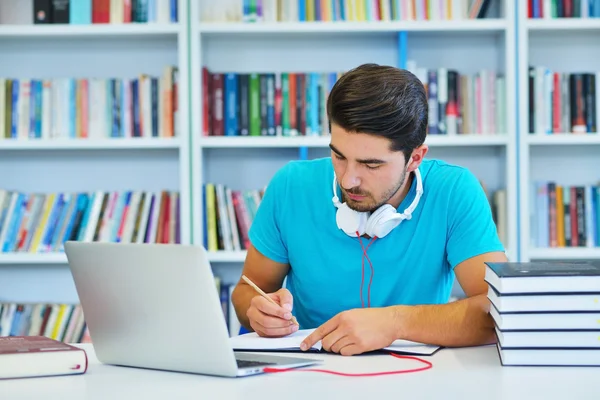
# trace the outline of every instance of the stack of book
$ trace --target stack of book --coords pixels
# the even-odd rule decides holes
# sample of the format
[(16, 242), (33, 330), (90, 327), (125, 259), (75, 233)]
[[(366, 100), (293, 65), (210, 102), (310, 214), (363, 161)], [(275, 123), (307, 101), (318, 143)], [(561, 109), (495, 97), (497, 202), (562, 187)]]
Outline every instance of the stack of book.
[(502, 365), (541, 366), (600, 366), (600, 261), (554, 262), (543, 262), (526, 262), (486, 263), (485, 279), (489, 287), (487, 296), (491, 303), (490, 312), (494, 322), (497, 339), (497, 349)]

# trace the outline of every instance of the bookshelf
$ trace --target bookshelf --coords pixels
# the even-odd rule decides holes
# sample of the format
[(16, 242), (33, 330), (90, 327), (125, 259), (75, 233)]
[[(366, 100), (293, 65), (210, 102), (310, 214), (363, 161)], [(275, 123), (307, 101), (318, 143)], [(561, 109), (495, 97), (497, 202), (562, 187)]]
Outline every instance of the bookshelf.
[[(3, 60), (0, 66), (0, 79), (30, 82), (30, 92), (33, 80), (48, 81), (51, 88), (66, 89), (58, 84), (71, 78), (66, 91), (51, 91), (50, 104), (60, 104), (47, 112), (50, 117), (35, 117), (38, 127), (29, 129), (33, 118), (26, 119), (25, 129), (0, 130), (0, 188), (26, 194), (108, 193), (107, 199), (125, 201), (126, 193), (137, 194), (138, 206), (142, 199), (158, 199), (162, 193), (169, 193), (174, 210), (179, 209), (179, 220), (163, 238), (184, 243), (191, 243), (190, 176), (187, 87), (188, 77), (188, 59), (187, 0), (178, 0), (178, 20), (165, 19), (165, 14), (147, 22), (128, 22), (121, 16), (108, 15), (109, 23), (66, 23), (32, 24), (33, 1), (0, 0), (0, 51)], [(49, 248), (40, 245), (36, 251), (0, 251), (0, 302), (47, 303), (75, 304), (78, 300), (64, 254), (54, 241)], [(126, 95), (130, 105), (137, 104), (143, 117), (138, 128), (131, 109), (122, 106), (116, 114), (111, 95), (124, 95), (126, 87), (131, 89)], [(69, 115), (77, 115), (78, 123), (71, 125), (65, 123)], [(81, 100), (86, 89), (89, 97), (88, 109)], [(133, 81), (137, 83), (137, 99), (133, 99)], [(70, 100), (76, 110), (62, 106)], [(172, 112), (168, 112), (167, 99), (171, 99)], [(101, 111), (107, 114), (94, 114), (94, 108)], [(92, 129), (97, 123), (105, 129)], [(119, 128), (114, 128), (113, 122), (119, 122)], [(114, 239), (109, 232), (106, 238)], [(0, 114), (3, 124), (5, 115)], [(108, 104), (104, 109), (99, 104)]]
[[(597, 168), (600, 151), (600, 138), (597, 127), (600, 103), (598, 99), (599, 78), (598, 57), (600, 46), (596, 39), (600, 31), (600, 13), (591, 14), (586, 2), (581, 2), (581, 8), (568, 17), (558, 11), (543, 10), (538, 13), (535, 7), (529, 16), (527, 1), (519, 4), (518, 20), (519, 133), (519, 229), (520, 259), (525, 260), (575, 260), (600, 258), (600, 247), (597, 240), (598, 224), (594, 195), (591, 188), (600, 184), (600, 175)], [(589, 107), (583, 95), (583, 108), (573, 102), (576, 92), (568, 80), (580, 77), (584, 88), (588, 78), (596, 95), (589, 97)], [(575, 109), (590, 110), (582, 113), (583, 123), (579, 129), (575, 129), (571, 112)], [(577, 243), (567, 241), (574, 231), (577, 236)], [(578, 75), (588, 73), (593, 79)], [(579, 193), (572, 188), (580, 188)]]
[[(468, 166), (482, 180), (491, 198), (496, 190), (506, 192), (503, 227), (506, 247), (511, 260), (517, 257), (516, 195), (517, 185), (516, 83), (515, 4), (510, 1), (493, 1), (487, 18), (450, 20), (325, 21), (271, 20), (244, 23), (240, 10), (230, 10), (228, 21), (215, 7), (211, 10), (203, 0), (190, 2), (190, 33), (191, 109), (191, 138), (193, 233), (194, 242), (206, 244), (204, 222), (206, 205), (202, 186), (206, 183), (220, 184), (233, 190), (246, 191), (261, 190), (279, 168), (292, 159), (310, 159), (329, 156), (328, 135), (268, 136), (215, 135), (206, 127), (207, 115), (203, 109), (206, 99), (203, 85), (214, 77), (202, 73), (205, 66), (211, 74), (285, 73), (290, 71), (326, 73), (345, 70), (366, 62), (373, 62), (424, 71), (444, 68), (453, 69), (464, 75), (475, 76), (483, 70), (498, 72), (504, 77), (505, 91), (500, 105), (505, 110), (501, 129), (453, 135), (429, 135), (427, 141), (430, 146), (429, 156)], [(210, 252), (216, 270), (234, 282), (238, 279), (245, 251), (219, 249)]]

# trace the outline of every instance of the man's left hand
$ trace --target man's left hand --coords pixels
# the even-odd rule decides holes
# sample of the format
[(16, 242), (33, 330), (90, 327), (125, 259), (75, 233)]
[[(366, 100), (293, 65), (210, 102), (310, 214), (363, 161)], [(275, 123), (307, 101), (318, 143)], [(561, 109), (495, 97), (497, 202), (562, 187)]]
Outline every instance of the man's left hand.
[(338, 314), (313, 331), (310, 335), (305, 338), (301, 345), (302, 350), (309, 349), (321, 339), (323, 350), (338, 353), (342, 355), (353, 355), (383, 348), (389, 346), (396, 339), (394, 313), (392, 308), (351, 309)]

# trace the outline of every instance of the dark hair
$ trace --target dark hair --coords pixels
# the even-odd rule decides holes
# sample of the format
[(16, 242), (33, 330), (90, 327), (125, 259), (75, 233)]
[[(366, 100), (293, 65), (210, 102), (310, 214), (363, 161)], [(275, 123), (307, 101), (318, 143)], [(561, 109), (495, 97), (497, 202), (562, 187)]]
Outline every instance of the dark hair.
[(428, 100), (424, 85), (416, 76), (409, 71), (389, 66), (383, 66), (370, 63), (361, 65), (343, 74), (334, 85), (327, 100), (327, 113), (331, 130), (331, 124), (336, 124), (348, 132), (372, 134), (388, 138), (391, 142), (391, 151), (403, 151), (407, 162), (413, 149), (421, 145), (426, 139), (428, 119)]

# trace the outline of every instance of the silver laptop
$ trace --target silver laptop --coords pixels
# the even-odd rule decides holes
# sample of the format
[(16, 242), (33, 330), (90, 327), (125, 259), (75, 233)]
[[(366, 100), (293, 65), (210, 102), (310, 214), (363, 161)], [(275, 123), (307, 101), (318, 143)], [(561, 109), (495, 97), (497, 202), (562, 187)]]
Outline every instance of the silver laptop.
[(320, 361), (308, 358), (233, 352), (213, 274), (204, 248), (200, 246), (169, 244), (136, 244), (69, 241), (65, 243), (65, 251), (96, 354), (100, 362), (107, 364), (231, 377), (245, 376), (263, 373), (264, 367), (300, 367), (314, 364)]

